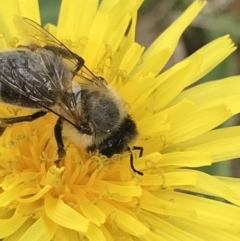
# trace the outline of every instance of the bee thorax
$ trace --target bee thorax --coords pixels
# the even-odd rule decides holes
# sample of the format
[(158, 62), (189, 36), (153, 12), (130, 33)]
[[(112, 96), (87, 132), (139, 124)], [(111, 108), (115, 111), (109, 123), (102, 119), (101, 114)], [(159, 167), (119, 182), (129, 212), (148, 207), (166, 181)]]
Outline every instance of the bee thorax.
[(91, 123), (93, 130), (93, 134), (96, 139), (103, 139), (118, 127), (121, 122), (123, 115), (126, 115), (123, 110), (122, 106), (112, 98), (108, 93), (104, 94), (98, 91), (92, 91), (86, 90), (82, 92), (82, 113), (85, 118), (86, 123)]

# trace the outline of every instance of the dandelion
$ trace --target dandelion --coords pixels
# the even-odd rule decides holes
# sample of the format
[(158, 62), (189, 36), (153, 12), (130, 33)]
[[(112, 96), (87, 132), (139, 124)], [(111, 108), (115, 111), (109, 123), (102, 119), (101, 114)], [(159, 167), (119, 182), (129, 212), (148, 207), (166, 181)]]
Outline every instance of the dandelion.
[[(65, 140), (66, 156), (59, 166), (55, 164), (57, 147), (53, 135), (53, 129), (56, 119), (54, 115), (50, 114), (31, 123), (16, 124), (6, 129), (0, 139), (0, 238), (7, 240), (30, 241), (45, 240), (89, 240), (94, 241), (131, 240), (156, 241), (175, 240), (236, 240), (240, 240), (240, 183), (238, 179), (209, 175), (191, 168), (210, 165), (214, 163), (240, 157), (240, 127), (236, 126), (219, 129), (213, 129), (240, 111), (240, 77), (236, 76), (208, 82), (195, 87), (185, 89), (209, 72), (236, 49), (229, 36), (220, 37), (166, 71), (161, 71), (171, 56), (182, 33), (205, 5), (206, 1), (194, 1), (184, 13), (146, 50), (134, 41), (137, 11), (141, 1), (112, 1), (104, 0), (98, 7), (98, 1), (71, 1), (63, 0), (57, 26), (47, 25), (48, 30), (72, 50), (84, 58), (88, 67), (97, 75), (105, 77), (126, 102), (130, 113), (138, 125), (139, 137), (131, 144), (144, 147), (144, 155), (139, 158), (136, 152), (134, 160), (136, 169), (144, 172), (143, 177), (132, 172), (129, 163), (129, 152), (114, 156), (109, 159), (99, 154), (90, 155), (69, 140)], [(1, 49), (13, 48), (20, 44), (18, 34), (13, 24), (14, 15), (22, 15), (40, 23), (39, 11), (37, 1), (15, 0), (13, 9), (12, 3), (5, 2), (1, 4), (0, 13), (1, 18), (0, 41)], [(26, 110), (11, 108), (1, 105), (1, 115), (23, 115)], [(226, 202), (209, 199), (208, 195), (226, 200)], [(125, 34), (131, 19), (131, 25), (127, 35)]]

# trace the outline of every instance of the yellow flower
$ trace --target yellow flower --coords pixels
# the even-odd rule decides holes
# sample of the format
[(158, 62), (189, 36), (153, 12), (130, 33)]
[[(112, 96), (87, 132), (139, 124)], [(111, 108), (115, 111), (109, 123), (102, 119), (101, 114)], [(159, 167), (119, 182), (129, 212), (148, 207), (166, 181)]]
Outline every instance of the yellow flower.
[[(69, 240), (110, 241), (119, 240), (167, 241), (172, 240), (195, 241), (216, 240), (240, 240), (240, 181), (236, 179), (209, 175), (189, 168), (204, 166), (238, 157), (240, 153), (240, 130), (238, 126), (219, 129), (213, 129), (240, 111), (240, 77), (236, 76), (209, 82), (192, 88), (184, 89), (206, 74), (236, 49), (228, 35), (215, 40), (166, 71), (158, 74), (170, 58), (182, 33), (204, 6), (206, 1), (195, 1), (144, 53), (144, 48), (134, 41), (137, 11), (142, 1), (104, 0), (99, 7), (97, 0), (83, 0), (73, 1), (63, 0), (59, 18), (58, 26), (48, 25), (47, 29), (70, 48), (84, 58), (88, 67), (96, 74), (104, 76), (126, 101), (129, 107), (129, 112), (136, 121), (139, 129), (139, 136), (133, 145), (144, 147), (144, 155), (139, 159), (136, 153), (134, 162), (136, 169), (143, 172), (145, 176), (139, 176), (133, 173), (129, 165), (129, 154), (117, 155), (109, 160), (101, 155), (90, 156), (69, 140), (65, 140), (67, 154), (62, 164), (56, 168), (56, 145), (53, 133), (56, 117), (50, 114), (31, 123), (20, 123), (6, 129), (0, 140), (0, 239), (24, 241)], [(0, 11), (1, 20), (0, 37), (1, 50), (19, 45), (19, 36), (13, 24), (14, 15), (22, 15), (40, 23), (39, 11), (37, 1), (31, 0), (22, 0), (2, 1)], [(23, 115), (26, 111), (2, 106), (0, 115)], [(225, 199), (227, 203), (207, 198), (204, 194)], [(131, 19), (131, 26), (127, 36), (124, 35)]]

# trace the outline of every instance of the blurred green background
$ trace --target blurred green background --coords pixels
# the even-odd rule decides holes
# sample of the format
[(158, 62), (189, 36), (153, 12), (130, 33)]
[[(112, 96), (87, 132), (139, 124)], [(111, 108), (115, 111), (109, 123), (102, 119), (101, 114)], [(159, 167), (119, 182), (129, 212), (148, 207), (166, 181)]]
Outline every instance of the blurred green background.
[[(208, 4), (201, 13), (189, 27), (185, 32), (178, 46), (167, 67), (169, 67), (191, 54), (204, 45), (216, 38), (229, 33), (238, 47), (240, 43), (239, 21), (240, 19), (240, 0), (208, 0)], [(192, 0), (145, 0), (140, 10), (138, 18), (136, 41), (145, 46), (149, 46), (154, 39), (166, 28), (191, 4)], [(240, 51), (238, 50), (201, 80), (201, 82), (222, 78), (233, 75), (239, 74), (240, 66)], [(58, 13), (60, 9), (61, 0), (39, 0), (42, 22), (42, 26), (49, 22), (57, 24)], [(240, 160), (230, 160), (232, 161), (215, 164), (203, 170), (212, 174), (232, 176), (240, 177)], [(236, 125), (240, 123), (239, 115), (234, 117), (223, 125)]]

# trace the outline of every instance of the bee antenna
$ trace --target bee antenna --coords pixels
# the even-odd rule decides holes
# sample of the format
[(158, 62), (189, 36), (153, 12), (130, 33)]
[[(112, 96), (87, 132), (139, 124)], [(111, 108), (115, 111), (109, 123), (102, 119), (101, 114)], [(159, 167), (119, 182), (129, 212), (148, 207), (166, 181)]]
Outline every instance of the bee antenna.
[[(128, 149), (131, 151), (130, 158), (130, 165), (132, 170), (136, 173), (142, 176), (143, 176), (143, 173), (135, 169), (134, 164), (133, 152), (129, 149), (131, 148)], [(142, 156), (143, 152), (143, 147), (134, 146), (132, 149), (133, 150), (138, 150), (140, 151), (139, 156), (140, 157)]]

